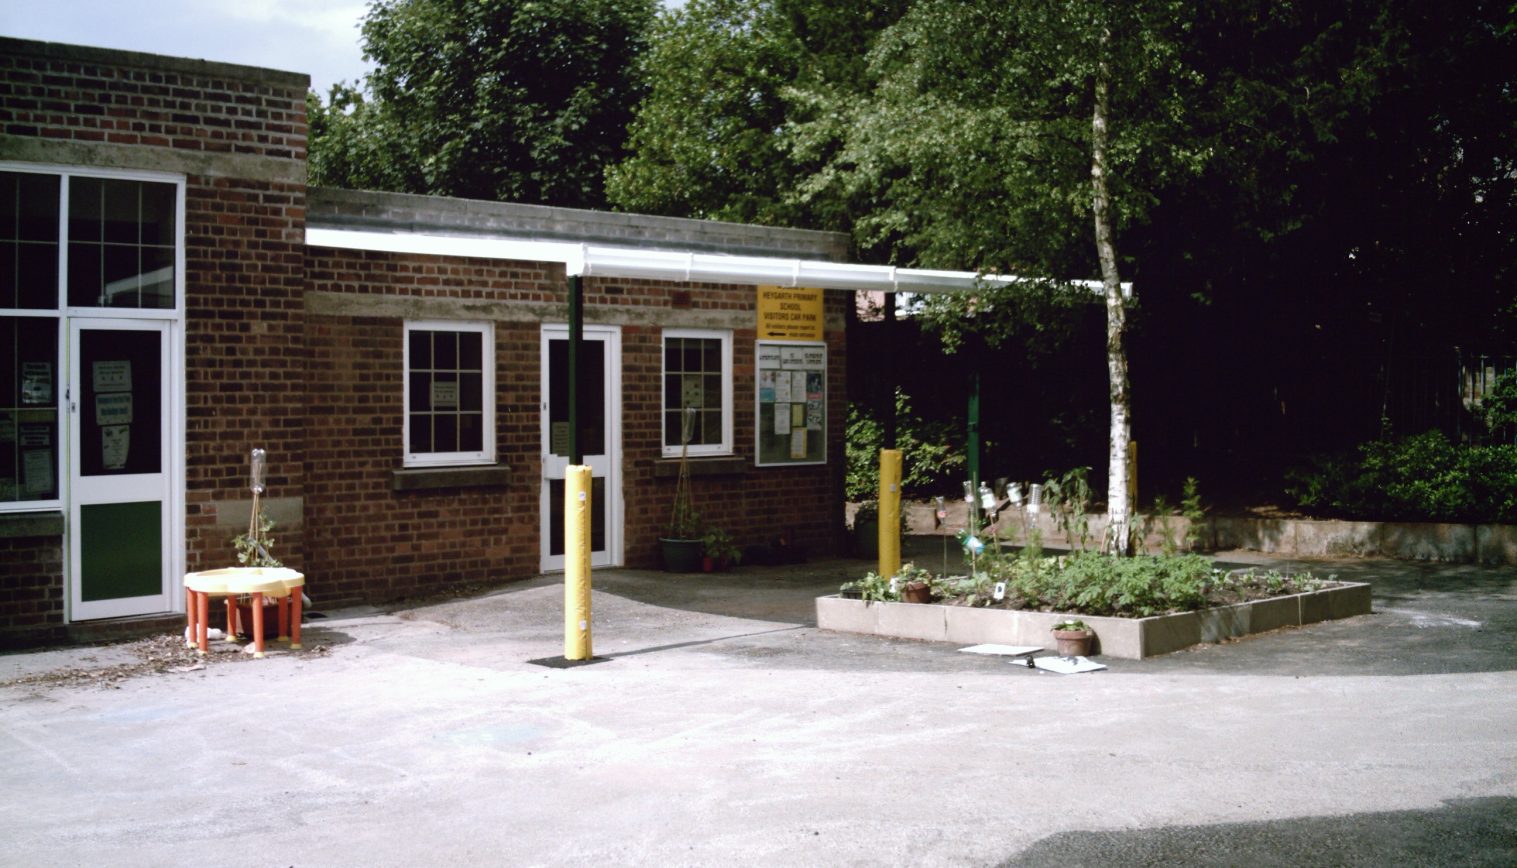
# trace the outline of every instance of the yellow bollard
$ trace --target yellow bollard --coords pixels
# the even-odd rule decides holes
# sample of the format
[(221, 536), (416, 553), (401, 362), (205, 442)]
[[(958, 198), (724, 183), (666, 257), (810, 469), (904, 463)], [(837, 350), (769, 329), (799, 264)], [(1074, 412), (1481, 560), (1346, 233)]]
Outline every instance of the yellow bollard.
[(565, 631), (564, 656), (566, 660), (586, 660), (591, 658), (591, 569), (590, 565), (592, 508), (591, 483), (591, 468), (587, 466), (569, 466), (565, 480)]
[(879, 523), (878, 549), (879, 553), (879, 574), (887, 579), (899, 573), (901, 564), (900, 557), (901, 533), (900, 485), (902, 473), (902, 454), (901, 450), (883, 449), (880, 454)]

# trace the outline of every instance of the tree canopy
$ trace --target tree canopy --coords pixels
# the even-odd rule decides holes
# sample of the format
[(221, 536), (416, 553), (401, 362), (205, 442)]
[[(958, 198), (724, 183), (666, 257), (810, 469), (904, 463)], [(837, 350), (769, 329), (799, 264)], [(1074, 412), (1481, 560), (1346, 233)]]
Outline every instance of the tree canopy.
[(326, 107), (315, 101), (311, 118), (312, 183), (465, 197), (584, 207), (604, 205), (604, 166), (622, 157), (627, 127), (642, 93), (634, 62), (644, 49), (655, 11), (655, 0), (377, 0), (361, 25), (366, 57), (376, 65), (363, 93), (351, 86), (335, 88)]
[(820, 95), (835, 97), (859, 93), (870, 81), (865, 61), (875, 37), (910, 5), (903, 0), (693, 0), (660, 18), (640, 70), (649, 90), (631, 125), (628, 157), (607, 172), (610, 201), (625, 210), (772, 224), (850, 229), (849, 214), (808, 207), (794, 192), (801, 179), (816, 168), (820, 154), (798, 150), (791, 139), (797, 124), (816, 119)]

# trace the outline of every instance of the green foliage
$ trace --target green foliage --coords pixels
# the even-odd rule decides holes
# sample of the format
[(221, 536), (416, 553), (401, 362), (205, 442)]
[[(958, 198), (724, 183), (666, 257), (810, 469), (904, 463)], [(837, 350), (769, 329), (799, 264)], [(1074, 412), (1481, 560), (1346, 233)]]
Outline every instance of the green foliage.
[(1517, 522), (1517, 445), (1456, 445), (1440, 432), (1434, 431), (1410, 437), (1372, 441), (1361, 445), (1356, 454), (1315, 459), (1309, 466), (1289, 472), (1287, 491), (1304, 508), (1358, 519), (1475, 522)]
[(1091, 539), (1088, 512), (1091, 504), (1092, 494), (1088, 481), (1089, 467), (1077, 467), (1057, 477), (1051, 477), (1043, 483), (1043, 499), (1050, 511), (1056, 527), (1060, 529), (1076, 550), (1085, 550)]
[(276, 525), (260, 507), (257, 519), (257, 531), (255, 536), (245, 532), (234, 537), (232, 541), (236, 552), (237, 562), (241, 565), (255, 567), (281, 567), (282, 563), (270, 553), (276, 540), (268, 535)]
[[(909, 397), (896, 389), (896, 447), (902, 451), (902, 496), (926, 495), (960, 476), (967, 463), (967, 456), (955, 443), (961, 439), (960, 424), (956, 419), (926, 422), (912, 412)], [(856, 501), (877, 499), (879, 490), (879, 453), (884, 441), (884, 427), (881, 422), (855, 405), (850, 405), (846, 430), (845, 453), (845, 495), (850, 500)]]
[(1181, 505), (1181, 513), (1187, 520), (1187, 528), (1185, 536), (1185, 543), (1187, 550), (1194, 551), (1201, 547), (1206, 521), (1207, 509), (1199, 493), (1199, 481), (1194, 477), (1188, 476), (1183, 483)]
[(1517, 368), (1503, 372), (1497, 377), (1491, 388), (1483, 398), (1481, 404), (1487, 427), (1490, 431), (1508, 433), (1517, 432)]
[(875, 601), (895, 601), (899, 599), (898, 593), (891, 589), (891, 580), (871, 571), (862, 579), (848, 582), (839, 587), (841, 591), (857, 591), (861, 599)]
[(1051, 629), (1054, 631), (1077, 631), (1088, 632), (1089, 628), (1083, 620), (1077, 619), (1066, 619), (1054, 625)]
[(735, 566), (741, 562), (742, 552), (728, 532), (720, 528), (711, 527), (705, 530), (701, 537), (703, 546), (703, 555), (719, 562)]
[[(1141, 617), (1207, 608), (1218, 599), (1223, 602), (1316, 590), (1324, 584), (1309, 573), (1289, 576), (1273, 571), (1258, 573), (1247, 569), (1225, 573), (1212, 567), (1210, 560), (1193, 553), (1119, 558), (1093, 551), (1077, 552), (1064, 557), (1045, 557), (1025, 551), (1014, 554), (984, 554), (973, 576), (936, 579), (922, 575), (925, 571), (907, 566), (914, 580), (930, 582), (935, 594), (955, 605), (1074, 612), (1089, 616)], [(871, 573), (865, 580), (844, 587), (872, 587), (878, 577)], [(994, 601), (994, 586), (1004, 582), (1003, 600)]]
[(899, 16), (907, 3), (903, 0), (692, 0), (668, 12), (655, 24), (652, 47), (639, 66), (649, 89), (630, 127), (630, 157), (608, 168), (606, 181), (609, 199), (621, 208), (643, 212), (781, 225), (845, 226), (850, 215), (809, 207), (790, 193), (816, 160), (798, 154), (791, 143), (795, 123), (817, 117), (814, 101), (800, 96), (799, 89), (838, 98), (861, 91), (866, 78), (863, 59), (879, 30)]
[(642, 91), (634, 70), (654, 16), (655, 0), (376, 0), (362, 24), (365, 57), (377, 65), (368, 78), (368, 99), (361, 99), (352, 88), (334, 89), (329, 105), (314, 112), (310, 142), (312, 183), (586, 208), (604, 204), (603, 167), (622, 157), (627, 125)]

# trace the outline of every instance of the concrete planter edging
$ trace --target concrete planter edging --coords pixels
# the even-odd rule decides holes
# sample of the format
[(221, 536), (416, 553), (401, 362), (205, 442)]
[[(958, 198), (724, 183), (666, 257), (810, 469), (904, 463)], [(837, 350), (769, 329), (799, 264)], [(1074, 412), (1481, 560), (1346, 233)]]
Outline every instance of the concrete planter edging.
[(1053, 648), (1052, 627), (1066, 618), (1079, 617), (1096, 633), (1092, 654), (1124, 659), (1141, 659), (1177, 651), (1201, 643), (1211, 643), (1266, 631), (1371, 613), (1370, 586), (1365, 583), (1339, 583), (1332, 588), (1191, 612), (1138, 618), (1081, 616), (1061, 613), (853, 600), (834, 595), (816, 598), (817, 625), (821, 629), (969, 645), (987, 643)]

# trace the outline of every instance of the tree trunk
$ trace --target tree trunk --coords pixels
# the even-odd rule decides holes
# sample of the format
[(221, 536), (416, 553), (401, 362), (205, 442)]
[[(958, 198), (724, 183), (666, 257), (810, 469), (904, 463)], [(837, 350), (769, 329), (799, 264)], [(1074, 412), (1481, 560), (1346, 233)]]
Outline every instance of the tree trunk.
[(1109, 379), (1110, 429), (1108, 487), (1108, 526), (1105, 549), (1113, 554), (1126, 555), (1132, 553), (1131, 517), (1133, 505), (1129, 503), (1127, 458), (1131, 433), (1130, 412), (1130, 387), (1124, 341), (1126, 312), (1121, 287), (1109, 208), (1110, 203), (1106, 180), (1107, 121), (1110, 75), (1106, 54), (1110, 33), (1103, 30), (1099, 42), (1099, 52), (1094, 87), (1094, 106), (1092, 124), (1092, 167), (1094, 230), (1107, 310), (1107, 362)]

